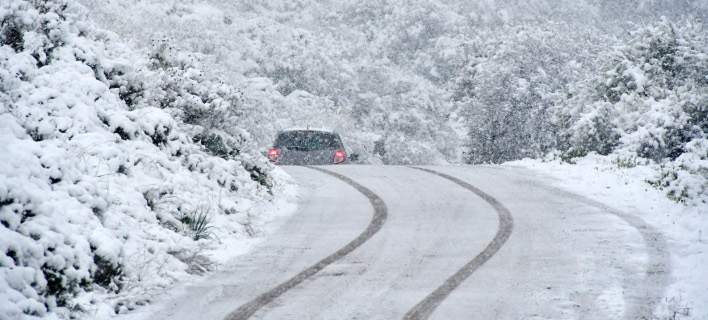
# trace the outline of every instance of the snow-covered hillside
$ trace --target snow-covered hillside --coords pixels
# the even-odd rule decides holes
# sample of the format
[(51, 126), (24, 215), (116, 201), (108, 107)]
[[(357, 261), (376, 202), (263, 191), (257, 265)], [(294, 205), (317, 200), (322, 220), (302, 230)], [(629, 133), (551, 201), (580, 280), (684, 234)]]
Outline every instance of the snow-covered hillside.
[(152, 47), (155, 40), (166, 41), (183, 52), (194, 52), (210, 71), (207, 77), (225, 79), (244, 93), (244, 122), (260, 145), (267, 145), (279, 129), (294, 126), (325, 126), (341, 132), (348, 145), (366, 162), (395, 164), (436, 163), (500, 163), (525, 157), (538, 158), (557, 151), (568, 161), (594, 152), (619, 158), (624, 166), (649, 165), (660, 168), (651, 182), (679, 202), (706, 193), (706, 125), (708, 45), (704, 23), (708, 10), (705, 1), (569, 1), (547, 0), (521, 1), (270, 1), (262, 4), (249, 1), (113, 1), (82, 0), (90, 9), (94, 19), (143, 47)]
[[(0, 317), (95, 317), (134, 308), (179, 279), (208, 270), (245, 246), (246, 239), (260, 232), (269, 218), (291, 204), (293, 191), (289, 178), (260, 155), (280, 129), (292, 127), (326, 127), (340, 132), (350, 153), (359, 153), (361, 162), (376, 164), (502, 163), (532, 157), (526, 165), (552, 171), (559, 160), (583, 170), (596, 164), (619, 176), (634, 171), (633, 188), (655, 188), (668, 197), (671, 215), (692, 214), (681, 222), (703, 220), (708, 202), (708, 1), (703, 0), (534, 0), (530, 1), (402, 0), (277, 0), (269, 1), (231, 0), (2, 0), (0, 8)], [(684, 231), (663, 226), (676, 235)]]
[[(283, 205), (288, 181), (255, 150), (248, 134), (233, 122), (233, 108), (239, 104), (237, 91), (226, 84), (201, 80), (201, 71), (189, 63), (189, 56), (169, 60), (161, 55), (170, 48), (161, 47), (149, 57), (123, 44), (116, 35), (96, 28), (85, 16), (83, 8), (65, 0), (38, 1), (12, 0), (0, 3), (0, 159), (0, 319), (42, 316), (67, 318), (74, 314), (90, 315), (125, 310), (150, 298), (151, 290), (170, 285), (174, 280), (211, 269), (216, 261), (209, 257), (209, 247), (237, 243), (233, 239), (244, 239), (258, 232), (268, 213)], [(219, 121), (209, 118), (219, 114)]]

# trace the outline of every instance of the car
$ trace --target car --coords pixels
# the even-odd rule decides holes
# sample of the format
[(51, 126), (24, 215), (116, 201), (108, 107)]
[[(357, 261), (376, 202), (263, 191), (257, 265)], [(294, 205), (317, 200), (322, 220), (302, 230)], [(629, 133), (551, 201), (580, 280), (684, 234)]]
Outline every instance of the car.
[(271, 162), (280, 165), (317, 165), (342, 164), (348, 162), (348, 157), (341, 139), (337, 133), (325, 130), (307, 129), (292, 129), (279, 132), (272, 147), (267, 152), (267, 156)]

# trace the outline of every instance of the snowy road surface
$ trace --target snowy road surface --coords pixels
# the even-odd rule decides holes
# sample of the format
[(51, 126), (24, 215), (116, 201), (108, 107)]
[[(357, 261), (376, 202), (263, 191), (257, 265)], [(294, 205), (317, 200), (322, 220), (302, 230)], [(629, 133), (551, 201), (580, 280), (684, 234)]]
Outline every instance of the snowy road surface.
[(203, 282), (182, 287), (153, 305), (124, 317), (134, 319), (246, 319), (336, 319), (499, 319), (636, 319), (649, 316), (655, 304), (659, 302), (670, 278), (670, 259), (664, 238), (633, 213), (616, 211), (608, 204), (602, 204), (549, 186), (549, 181), (526, 170), (508, 167), (426, 167), (444, 175), (406, 167), (382, 166), (338, 166), (323, 168), (350, 178), (351, 182), (313, 168), (289, 167), (285, 169), (301, 184), (299, 210), (262, 244)]

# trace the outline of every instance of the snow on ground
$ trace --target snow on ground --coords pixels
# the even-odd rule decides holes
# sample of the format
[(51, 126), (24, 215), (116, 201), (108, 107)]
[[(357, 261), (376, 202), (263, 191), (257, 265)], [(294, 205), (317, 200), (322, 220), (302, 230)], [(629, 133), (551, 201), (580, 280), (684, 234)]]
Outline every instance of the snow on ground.
[(525, 167), (554, 178), (557, 186), (602, 202), (614, 208), (639, 215), (646, 221), (664, 232), (668, 240), (672, 255), (673, 283), (669, 288), (658, 313), (669, 319), (708, 319), (708, 273), (705, 268), (708, 264), (708, 210), (707, 195), (689, 205), (677, 203), (667, 198), (664, 192), (653, 187), (646, 181), (655, 179), (658, 170), (650, 166), (638, 166), (630, 168), (621, 168), (609, 157), (591, 155), (577, 160), (574, 165), (557, 161), (547, 161), (526, 159), (507, 163), (507, 165)]
[(0, 220), (0, 319), (71, 318), (100, 319), (144, 305), (175, 283), (204, 274), (247, 249), (278, 215), (291, 213), (294, 191), (287, 175), (267, 162), (248, 141), (248, 134), (231, 123), (229, 132), (204, 129), (199, 115), (231, 107), (237, 103), (221, 97), (232, 91), (225, 85), (198, 79), (199, 71), (191, 67), (181, 70), (186, 76), (161, 64), (150, 64), (146, 56), (121, 42), (115, 35), (88, 24), (83, 8), (67, 0), (28, 1), (14, 0), (0, 2)]

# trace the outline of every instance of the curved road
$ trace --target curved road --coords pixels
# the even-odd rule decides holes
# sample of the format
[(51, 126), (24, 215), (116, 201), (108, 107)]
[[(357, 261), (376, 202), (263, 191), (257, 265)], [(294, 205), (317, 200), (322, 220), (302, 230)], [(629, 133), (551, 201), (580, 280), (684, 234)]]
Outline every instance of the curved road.
[(604, 204), (551, 187), (546, 179), (522, 169), (493, 167), (428, 167), (424, 168), (360, 166), (333, 166), (320, 168), (288, 167), (284, 168), (301, 184), (301, 197), (298, 211), (261, 245), (206, 281), (187, 287), (130, 318), (160, 319), (500, 319), (649, 319), (670, 280), (670, 259), (663, 236), (632, 213), (619, 212)]

